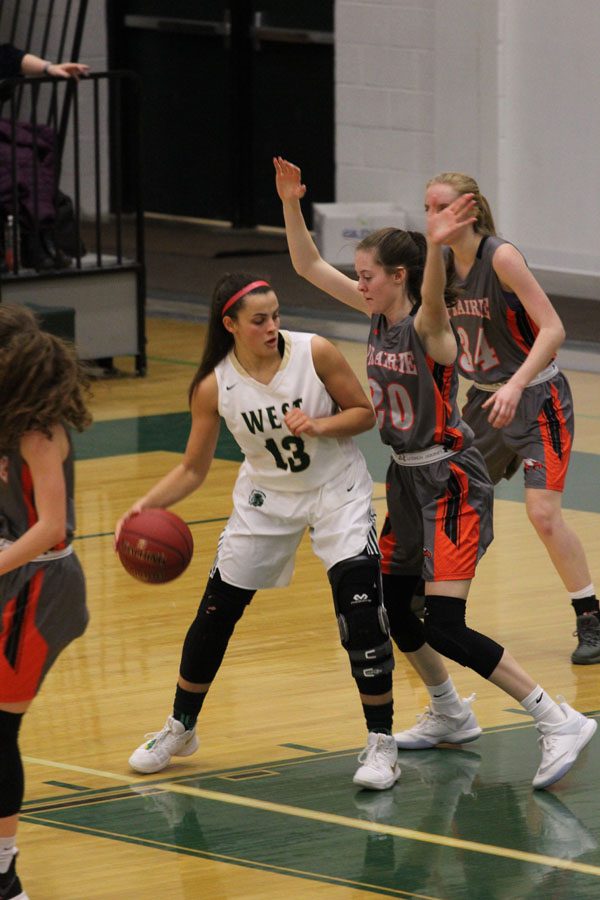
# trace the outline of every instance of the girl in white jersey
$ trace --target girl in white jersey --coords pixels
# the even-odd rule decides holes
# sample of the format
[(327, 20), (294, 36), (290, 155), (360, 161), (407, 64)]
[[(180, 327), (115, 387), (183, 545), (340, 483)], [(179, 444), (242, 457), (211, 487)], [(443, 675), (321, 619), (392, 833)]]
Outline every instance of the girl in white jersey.
[[(467, 700), (461, 700), (446, 669), (443, 656), (467, 666), (509, 694), (533, 717), (541, 736), (542, 759), (532, 785), (542, 789), (563, 777), (596, 730), (596, 724), (564, 703), (556, 704), (500, 644), (466, 625), (466, 602), (477, 563), (491, 541), (493, 490), (481, 453), (471, 446), (473, 432), (459, 417), (456, 405), (456, 335), (451, 326), (447, 307), (457, 300), (447, 288), (440, 238), (450, 237), (474, 221), (474, 201), (469, 195), (457, 199), (448, 208), (429, 216), (426, 259), (423, 235), (391, 228), (375, 232), (358, 243), (355, 256), (357, 282), (323, 261), (306, 228), (299, 202), (306, 192), (298, 167), (280, 158), (274, 159), (277, 191), (282, 201), (290, 255), (296, 271), (320, 289), (371, 318), (367, 368), (381, 438), (391, 449), (391, 461), (386, 477), (388, 514), (380, 542), (383, 557), (384, 597), (394, 641), (422, 679), (431, 697), (431, 706), (414, 727), (394, 735), (400, 749), (427, 749), (443, 742), (459, 744), (477, 739), (481, 732)], [(412, 593), (421, 574), (425, 581), (425, 617), (422, 623), (411, 609)]]
[(465, 225), (447, 241), (447, 269), (457, 277), (462, 299), (453, 312), (453, 321), (462, 342), (458, 360), (460, 373), (473, 382), (462, 415), (475, 432), (475, 445), (481, 450), (494, 483), (511, 476), (523, 461), (526, 511), (571, 599), (575, 611), (578, 643), (570, 658), (574, 664), (600, 664), (600, 610), (582, 542), (562, 517), (561, 500), (571, 453), (574, 428), (573, 400), (567, 379), (553, 361), (565, 335), (560, 319), (516, 247), (497, 237), (490, 207), (474, 179), (462, 173), (442, 173), (431, 179), (426, 188), (425, 208), (433, 212), (440, 211), (462, 194), (472, 194), (475, 200), (476, 221)]
[(205, 594), (184, 643), (173, 711), (162, 730), (135, 750), (129, 761), (135, 771), (152, 774), (166, 767), (173, 756), (188, 756), (198, 748), (195, 724), (211, 684), (219, 668), (235, 626), (257, 589), (288, 585), (293, 572), (295, 552), (307, 527), (310, 531), (313, 549), (328, 570), (343, 645), (347, 649), (366, 718), (368, 740), (353, 782), (363, 787), (380, 790), (392, 787), (398, 777), (397, 750), (392, 734), (392, 681), (393, 653), (381, 594), (379, 558), (371, 500), (372, 484), (363, 456), (350, 438), (374, 426), (373, 408), (348, 364), (333, 344), (316, 335), (280, 331), (278, 297), (267, 282), (242, 272), (223, 277), (215, 288), (205, 350), (189, 391), (192, 425), (183, 461), (132, 507), (123, 519), (149, 507), (169, 507), (189, 494), (203, 483), (214, 455), (222, 416), (244, 454), (233, 494), (234, 510), (220, 538)]
[(64, 648), (85, 631), (88, 619), (84, 575), (71, 543), (74, 529), (73, 454), (67, 426), (82, 430), (92, 422), (84, 401), (87, 380), (71, 346), (52, 335), (42, 332), (30, 310), (1, 304), (0, 309), (0, 900), (28, 900), (16, 872), (16, 832), (24, 791), (24, 774), (18, 739), (22, 718), (38, 693), (46, 675)]

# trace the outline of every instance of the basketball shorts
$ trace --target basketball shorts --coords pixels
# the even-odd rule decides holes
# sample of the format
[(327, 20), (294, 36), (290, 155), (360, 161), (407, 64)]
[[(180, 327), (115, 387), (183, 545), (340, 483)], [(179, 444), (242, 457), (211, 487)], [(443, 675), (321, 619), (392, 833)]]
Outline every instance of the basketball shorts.
[(573, 402), (569, 383), (561, 372), (552, 379), (525, 389), (512, 422), (501, 429), (494, 428), (488, 421), (489, 410), (482, 409), (482, 404), (493, 395), (471, 385), (462, 414), (463, 418), (473, 430), (475, 435), (474, 445), (483, 455), (493, 484), (510, 477), (523, 462), (525, 488), (544, 489), (563, 492), (571, 452), (574, 430)]
[(45, 676), (60, 653), (69, 643), (84, 632), (88, 621), (85, 593), (85, 582), (80, 563), (75, 554), (45, 563), (30, 563), (0, 577), (0, 703), (28, 702), (36, 696)]
[(234, 509), (220, 537), (212, 572), (218, 567), (222, 579), (231, 585), (252, 590), (288, 585), (292, 577), (296, 552), (304, 533), (308, 529), (313, 549), (327, 570), (342, 560), (358, 555), (368, 547), (372, 555), (379, 555), (374, 514), (372, 507), (372, 481), (362, 456), (347, 469), (319, 488), (302, 492), (285, 492), (261, 487), (252, 481), (242, 466), (233, 491)]
[(388, 511), (380, 539), (383, 574), (420, 575), (427, 582), (469, 580), (473, 578), (477, 563), (493, 539), (493, 488), (481, 454), (472, 447), (451, 457), (424, 466), (401, 466), (392, 461), (388, 469), (386, 486)]

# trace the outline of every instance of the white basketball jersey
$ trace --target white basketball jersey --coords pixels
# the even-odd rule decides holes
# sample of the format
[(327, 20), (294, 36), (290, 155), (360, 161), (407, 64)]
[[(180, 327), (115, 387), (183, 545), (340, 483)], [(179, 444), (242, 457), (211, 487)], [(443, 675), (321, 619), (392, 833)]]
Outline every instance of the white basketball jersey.
[(218, 410), (246, 458), (242, 467), (256, 485), (283, 491), (307, 491), (322, 485), (359, 460), (364, 464), (363, 456), (350, 438), (311, 437), (306, 435), (294, 437), (283, 422), (286, 412), (296, 405), (312, 418), (332, 416), (338, 408), (314, 369), (311, 345), (312, 334), (280, 331), (285, 347), (280, 367), (268, 385), (256, 381), (242, 367), (232, 351), (214, 368), (218, 386)]

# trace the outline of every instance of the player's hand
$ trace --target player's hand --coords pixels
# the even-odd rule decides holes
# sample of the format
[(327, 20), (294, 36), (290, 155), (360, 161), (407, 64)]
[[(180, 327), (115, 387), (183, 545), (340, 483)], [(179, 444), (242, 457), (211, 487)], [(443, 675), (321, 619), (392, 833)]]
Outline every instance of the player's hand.
[(49, 66), (47, 72), (51, 77), (69, 79), (67, 78), (72, 78), (78, 81), (80, 77), (84, 77), (89, 73), (90, 69), (89, 65), (71, 62), (67, 62), (63, 63), (59, 63)]
[(143, 507), (142, 501), (138, 501), (119, 519), (115, 527), (114, 541), (113, 545), (115, 550), (116, 551), (121, 530), (126, 521), (133, 516), (137, 515), (142, 511)]
[(306, 193), (307, 188), (301, 181), (301, 171), (299, 167), (281, 157), (274, 157), (273, 161), (275, 169), (275, 182), (278, 195), (283, 202), (296, 199), (301, 200)]
[(429, 210), (426, 217), (427, 227), (427, 239), (434, 244), (449, 244), (465, 229), (476, 221), (476, 215), (474, 215), (475, 203), (472, 192), (460, 196), (445, 208), (438, 211)]
[(490, 398), (482, 404), (482, 409), (490, 409), (488, 420), (493, 427), (497, 428), (501, 428), (507, 425), (513, 420), (522, 395), (522, 389), (508, 382), (490, 396)]
[(306, 415), (301, 409), (294, 408), (285, 415), (284, 420), (287, 427), (294, 436), (305, 434), (311, 437), (318, 437), (321, 433), (319, 419), (314, 419)]

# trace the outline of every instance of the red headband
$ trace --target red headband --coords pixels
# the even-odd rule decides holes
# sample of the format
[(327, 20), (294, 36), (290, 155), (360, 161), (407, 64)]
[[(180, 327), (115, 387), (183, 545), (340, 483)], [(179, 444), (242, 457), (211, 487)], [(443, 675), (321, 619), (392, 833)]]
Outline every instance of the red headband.
[(243, 296), (262, 286), (270, 288), (270, 286), (268, 282), (262, 280), (258, 280), (250, 283), (238, 291), (227, 300), (224, 305), (221, 312), (222, 317), (224, 317), (228, 309)]

